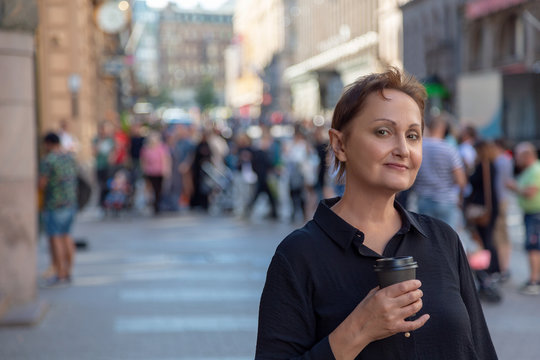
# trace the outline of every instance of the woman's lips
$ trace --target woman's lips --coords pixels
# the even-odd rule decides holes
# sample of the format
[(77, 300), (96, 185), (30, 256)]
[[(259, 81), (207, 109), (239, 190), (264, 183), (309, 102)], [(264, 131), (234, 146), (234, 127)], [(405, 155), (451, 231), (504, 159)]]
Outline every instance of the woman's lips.
[(386, 163), (385, 165), (389, 167), (394, 168), (400, 170), (407, 170), (408, 168), (408, 166), (403, 164), (393, 163)]

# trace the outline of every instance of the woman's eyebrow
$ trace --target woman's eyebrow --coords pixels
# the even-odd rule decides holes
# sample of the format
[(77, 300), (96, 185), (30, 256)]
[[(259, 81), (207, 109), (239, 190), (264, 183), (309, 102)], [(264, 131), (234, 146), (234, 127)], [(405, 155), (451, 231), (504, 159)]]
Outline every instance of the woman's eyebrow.
[[(385, 118), (377, 118), (372, 121), (374, 122), (388, 122), (395, 126), (398, 124), (393, 120)], [(409, 128), (416, 127), (421, 127), (421, 124), (419, 123), (414, 123), (410, 125), (409, 124)]]

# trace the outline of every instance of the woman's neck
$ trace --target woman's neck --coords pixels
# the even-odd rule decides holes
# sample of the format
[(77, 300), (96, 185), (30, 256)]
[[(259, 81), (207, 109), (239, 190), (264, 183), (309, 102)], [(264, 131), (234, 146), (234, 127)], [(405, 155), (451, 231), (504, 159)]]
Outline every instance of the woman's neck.
[(336, 213), (354, 226), (384, 223), (391, 219), (395, 218), (397, 212), (394, 206), (395, 195), (391, 194), (383, 194), (372, 192), (351, 191), (347, 188), (342, 197), (332, 208)]
[(350, 192), (346, 190), (343, 196), (332, 208), (335, 213), (350, 224), (364, 233), (364, 245), (370, 248), (377, 253), (382, 254), (386, 245), (393, 235), (398, 231), (401, 226), (401, 219), (398, 212), (394, 206), (395, 195), (387, 195), (370, 193)]

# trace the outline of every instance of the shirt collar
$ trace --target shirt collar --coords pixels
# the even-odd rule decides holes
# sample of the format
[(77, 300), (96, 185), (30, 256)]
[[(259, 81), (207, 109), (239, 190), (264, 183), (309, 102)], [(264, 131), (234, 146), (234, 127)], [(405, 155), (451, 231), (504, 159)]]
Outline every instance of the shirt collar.
[[(315, 213), (313, 219), (326, 234), (343, 249), (348, 249), (353, 241), (358, 241), (363, 242), (363, 238), (364, 234), (358, 229), (348, 223), (340, 217), (331, 209), (340, 199), (339, 197), (329, 199), (321, 200)], [(405, 233), (409, 231), (413, 228), (424, 237), (427, 237), (426, 232), (418, 221), (409, 211), (405, 209), (395, 200), (394, 205), (400, 214), (403, 223), (399, 233)]]

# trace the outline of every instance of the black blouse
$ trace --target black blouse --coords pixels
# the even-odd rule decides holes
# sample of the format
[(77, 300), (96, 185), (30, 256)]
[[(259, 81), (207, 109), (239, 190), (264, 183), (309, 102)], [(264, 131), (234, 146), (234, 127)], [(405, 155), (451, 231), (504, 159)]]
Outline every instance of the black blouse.
[[(363, 245), (363, 233), (346, 222), (330, 209), (340, 198), (334, 198), (320, 203), (313, 219), (302, 228), (294, 231), (284, 239), (278, 247), (269, 267), (260, 305), (256, 359), (334, 359), (327, 336), (347, 317), (370, 290), (378, 285), (373, 266), (380, 255)], [(399, 334), (370, 343), (355, 359), (496, 360), (496, 355), (477, 295), (471, 271), (457, 234), (446, 223), (424, 215), (408, 212), (396, 202), (395, 206), (402, 216), (402, 227), (389, 242), (383, 252), (384, 257), (412, 255), (418, 263), (417, 278), (422, 281), (423, 307), (417, 316), (427, 313), (431, 316), (424, 326), (413, 332), (409, 338)]]

